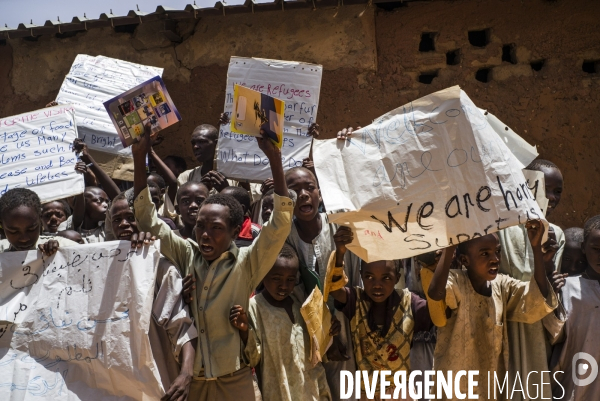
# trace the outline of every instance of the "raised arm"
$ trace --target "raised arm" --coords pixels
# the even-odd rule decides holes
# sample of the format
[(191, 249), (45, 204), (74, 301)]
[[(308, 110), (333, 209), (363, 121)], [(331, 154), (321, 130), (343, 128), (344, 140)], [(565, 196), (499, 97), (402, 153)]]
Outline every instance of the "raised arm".
[(456, 246), (451, 246), (444, 249), (441, 256), (428, 289), (427, 292), (428, 297), (435, 301), (440, 301), (445, 299), (446, 295), (446, 282), (447, 284), (451, 264)]
[(150, 126), (146, 125), (144, 135), (140, 137), (140, 140), (132, 145), (132, 151), (134, 162), (134, 194), (135, 198), (134, 205), (135, 215), (140, 231), (149, 232), (161, 241), (161, 253), (170, 260), (177, 266), (183, 277), (193, 270), (192, 261), (194, 253), (191, 243), (175, 235), (169, 226), (164, 222), (158, 218), (155, 207), (151, 200), (150, 194), (147, 185), (145, 157), (150, 147)]
[(549, 289), (548, 286), (548, 281), (545, 268), (544, 258), (544, 254), (542, 250), (542, 238), (545, 230), (544, 226), (540, 220), (531, 220), (526, 223), (527, 234), (533, 250), (534, 258), (534, 277), (542, 295), (547, 298)]
[(114, 181), (108, 175), (95, 161), (88, 151), (86, 143), (82, 139), (76, 138), (73, 143), (73, 148), (75, 152), (80, 154), (80, 158), (89, 168), (95, 175), (97, 180), (111, 200), (115, 198), (121, 191)]
[(268, 158), (270, 163), (274, 184), (275, 193), (274, 196), (274, 209), (271, 218), (270, 224), (264, 226), (260, 234), (249, 248), (249, 260), (251, 281), (251, 287), (256, 287), (272, 267), (276, 260), (279, 252), (290, 232), (293, 214), (294, 204), (289, 195), (283, 171), (281, 156), (281, 152), (263, 132), (263, 137), (257, 139), (260, 148)]
[(350, 244), (353, 239), (353, 234), (350, 227), (340, 226), (334, 235), (334, 241), (336, 246), (336, 250), (331, 256), (327, 267), (325, 296), (325, 302), (327, 301), (328, 295), (331, 295), (338, 303), (347, 304), (347, 294), (344, 288), (348, 281), (344, 271), (344, 257), (347, 251), (346, 245)]
[[(152, 145), (149, 149), (149, 159), (153, 164), (157, 171), (165, 180), (166, 184), (168, 187), (168, 194), (169, 198), (174, 205), (178, 188), (177, 177), (173, 173), (157, 154), (154, 151)], [(152, 144), (153, 145), (157, 142), (153, 142)]]

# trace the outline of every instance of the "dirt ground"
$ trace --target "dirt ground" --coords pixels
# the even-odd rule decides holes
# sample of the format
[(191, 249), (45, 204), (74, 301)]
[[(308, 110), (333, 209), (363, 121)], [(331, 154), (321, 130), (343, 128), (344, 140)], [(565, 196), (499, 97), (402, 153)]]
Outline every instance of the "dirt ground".
[[(192, 152), (188, 145), (191, 129), (202, 123), (216, 123), (223, 108), (228, 59), (230, 55), (255, 55), (322, 63), (324, 67), (318, 121), (323, 128), (322, 138), (332, 138), (340, 127), (368, 124), (371, 120), (414, 99), (453, 85), (460, 85), (478, 106), (489, 110), (538, 149), (541, 157), (555, 162), (561, 169), (565, 179), (564, 196), (551, 219), (564, 228), (582, 225), (585, 219), (600, 212), (600, 178), (595, 160), (600, 156), (600, 140), (598, 135), (600, 95), (600, 4), (594, 1), (566, 0), (459, 0), (451, 1), (414, 2), (391, 11), (371, 8), (359, 17), (365, 6), (353, 6), (334, 17), (336, 10), (294, 11), (236, 15), (236, 23), (244, 21), (249, 28), (240, 43), (226, 39), (223, 16), (179, 23), (184, 42), (174, 45), (156, 33), (156, 29), (140, 26), (134, 34), (117, 33), (107, 28), (92, 30), (67, 39), (41, 37), (38, 41), (8, 40), (0, 50), (0, 116), (8, 116), (40, 108), (53, 99), (76, 53), (98, 54), (164, 67), (167, 87), (183, 118), (181, 123), (165, 134), (170, 136), (157, 150), (161, 155), (180, 154), (193, 166)], [(264, 36), (276, 35), (288, 45), (273, 50), (264, 46)], [(285, 19), (270, 27), (265, 21)], [(298, 24), (308, 24), (309, 29), (299, 29)], [(205, 50), (208, 45), (223, 51)], [(262, 34), (255, 33), (262, 26)]]

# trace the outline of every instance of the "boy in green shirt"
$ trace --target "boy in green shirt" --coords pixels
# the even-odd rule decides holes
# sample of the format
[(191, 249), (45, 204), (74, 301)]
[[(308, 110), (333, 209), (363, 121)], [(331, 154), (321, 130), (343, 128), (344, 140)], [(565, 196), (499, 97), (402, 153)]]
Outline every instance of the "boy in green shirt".
[(290, 231), (294, 206), (294, 202), (289, 198), (281, 160), (281, 153), (266, 136), (257, 138), (259, 147), (269, 159), (275, 187), (274, 208), (270, 221), (264, 226), (260, 235), (249, 247), (240, 249), (233, 243), (239, 233), (243, 218), (242, 208), (234, 198), (228, 195), (216, 194), (206, 199), (199, 211), (194, 234), (196, 242), (191, 239), (184, 240), (173, 233), (169, 227), (158, 218), (147, 187), (145, 168), (145, 159), (150, 146), (149, 130), (132, 148), (134, 163), (135, 216), (140, 230), (149, 232), (161, 240), (161, 253), (179, 267), (182, 275), (193, 274), (196, 283), (191, 307), (198, 333), (194, 371), (194, 379), (191, 385), (189, 400), (216, 400), (255, 401), (251, 370), (244, 364), (242, 356), (243, 346), (238, 330), (232, 327), (227, 319), (232, 305), (241, 305), (247, 310), (251, 293), (273, 266)]

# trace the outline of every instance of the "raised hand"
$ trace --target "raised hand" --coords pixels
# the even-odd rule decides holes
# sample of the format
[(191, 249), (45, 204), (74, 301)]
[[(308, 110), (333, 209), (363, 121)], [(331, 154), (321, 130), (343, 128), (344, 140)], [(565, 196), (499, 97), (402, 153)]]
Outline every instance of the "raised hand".
[(46, 243), (38, 245), (38, 249), (44, 254), (48, 256), (54, 255), (58, 250), (59, 249), (59, 245), (58, 241), (54, 240), (50, 240), (46, 242)]
[(312, 136), (313, 138), (317, 138), (320, 134), (320, 125), (316, 123), (314, 123), (310, 125), (308, 131), (308, 135)]
[(137, 233), (134, 233), (131, 237), (131, 248), (134, 249), (139, 249), (143, 247), (144, 246), (148, 246), (152, 244), (153, 244), (156, 239), (156, 237), (151, 235), (151, 233), (147, 232), (141, 232)]

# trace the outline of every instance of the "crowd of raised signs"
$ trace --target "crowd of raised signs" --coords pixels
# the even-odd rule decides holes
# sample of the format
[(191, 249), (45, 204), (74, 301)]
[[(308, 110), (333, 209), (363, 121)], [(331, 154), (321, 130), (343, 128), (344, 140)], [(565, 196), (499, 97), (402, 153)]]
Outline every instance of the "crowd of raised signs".
[[(389, 371), (392, 376), (398, 371), (479, 371), (478, 399), (536, 399), (593, 400), (600, 394), (600, 379), (586, 386), (577, 386), (574, 356), (581, 352), (599, 357), (600, 302), (600, 215), (591, 218), (577, 227), (562, 228), (551, 223), (548, 229), (536, 219), (438, 251), (403, 260), (384, 260), (366, 263), (345, 248), (354, 238), (350, 228), (327, 223), (321, 192), (312, 160), (305, 159), (302, 166), (283, 171), (280, 150), (267, 139), (257, 138), (258, 145), (270, 162), (271, 177), (260, 184), (232, 181), (216, 170), (214, 162), (219, 130), (212, 125), (203, 124), (194, 129), (188, 141), (198, 165), (190, 169), (182, 157), (173, 155), (162, 158), (155, 152), (163, 138), (150, 136), (150, 128), (132, 148), (135, 170), (133, 183), (114, 180), (93, 160), (84, 141), (76, 139), (72, 146), (79, 159), (75, 169), (84, 176), (86, 188), (82, 195), (41, 204), (38, 195), (29, 189), (14, 188), (0, 197), (0, 252), (36, 250), (51, 256), (58, 248), (108, 241), (129, 241), (135, 249), (160, 239), (162, 259), (155, 286), (156, 303), (180, 300), (160, 307), (171, 323), (160, 323), (175, 351), (155, 358), (169, 400), (338, 400), (345, 390), (340, 387), (341, 371)], [(311, 337), (301, 306), (317, 287), (330, 313), (317, 324), (327, 328), (331, 341), (325, 353)], [(549, 205), (546, 216), (550, 223), (559, 212), (564, 179), (558, 166), (548, 160), (536, 159), (526, 168), (543, 172)], [(395, 392), (393, 380), (388, 389), (362, 387), (356, 399), (386, 399)], [(501, 393), (490, 395), (485, 385), (489, 372), (510, 384)], [(337, 133), (338, 141), (351, 140), (354, 131), (350, 127)], [(467, 380), (453, 382), (466, 395)], [(313, 123), (309, 134), (318, 136), (320, 127)], [(150, 338), (153, 349), (162, 347)], [(228, 122), (224, 114), (218, 124)]]

